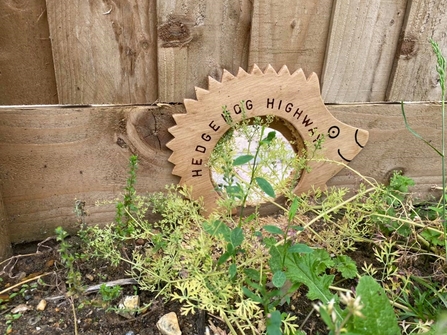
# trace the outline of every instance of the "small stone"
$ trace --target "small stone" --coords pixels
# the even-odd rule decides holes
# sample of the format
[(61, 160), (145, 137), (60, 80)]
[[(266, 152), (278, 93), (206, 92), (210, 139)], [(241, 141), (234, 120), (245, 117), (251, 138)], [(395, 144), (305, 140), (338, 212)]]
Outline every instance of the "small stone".
[(132, 331), (128, 331), (125, 335), (134, 335), (136, 334)]
[(29, 305), (24, 304), (20, 304), (11, 310), (11, 312), (12, 314), (21, 313), (25, 312), (32, 309), (33, 308)]
[(173, 312), (169, 312), (171, 313), (166, 314), (160, 318), (156, 325), (160, 332), (164, 335), (181, 335), (182, 333), (179, 326), (177, 317), (175, 313)]
[(94, 276), (90, 274), (86, 274), (85, 276), (87, 276), (85, 277), (91, 281), (95, 280), (94, 279)]
[(45, 310), (47, 303), (48, 302), (44, 299), (42, 299), (39, 303), (36, 308), (36, 310), (41, 311)]
[(126, 296), (120, 301), (118, 308), (121, 310), (117, 312), (119, 313), (118, 314), (129, 319), (134, 318), (137, 310), (138, 310), (140, 302), (139, 296), (137, 295), (133, 295), (135, 296)]

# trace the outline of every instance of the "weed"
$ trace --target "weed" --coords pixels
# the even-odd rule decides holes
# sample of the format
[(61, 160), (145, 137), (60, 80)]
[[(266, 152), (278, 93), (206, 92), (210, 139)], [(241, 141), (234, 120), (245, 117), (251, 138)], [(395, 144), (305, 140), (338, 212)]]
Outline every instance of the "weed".
[(441, 215), (444, 240), (445, 257), (447, 263), (447, 230), (446, 211), (447, 183), (446, 179), (445, 134), (446, 129), (445, 120), (445, 92), (446, 66), (446, 61), (441, 51), (437, 42), (431, 39), (430, 42), (434, 53), (437, 59), (436, 69), (438, 74), (441, 91), (441, 111), (442, 121), (441, 128), (442, 132), (441, 139), (441, 150), (437, 148), (411, 128), (407, 121), (403, 101), (401, 104), (401, 108), (406, 128), (416, 137), (420, 139), (439, 155), (441, 158), (442, 186), (441, 206), (439, 212)]
[(130, 218), (131, 214), (135, 211), (134, 198), (136, 194), (135, 188), (136, 178), (136, 173), (138, 160), (137, 156), (134, 155), (129, 158), (129, 175), (126, 182), (124, 197), (122, 202), (118, 202), (116, 206), (116, 227), (117, 233), (123, 236), (129, 236), (131, 233), (132, 225), (127, 224)]
[(99, 290), (99, 294), (101, 295), (101, 299), (105, 302), (109, 302), (114, 300), (120, 296), (122, 291), (122, 287), (117, 285), (113, 286), (108, 286), (105, 284), (101, 284)]
[(57, 227), (55, 231), (56, 235), (56, 239), (59, 243), (59, 252), (61, 261), (67, 270), (66, 281), (72, 295), (81, 292), (83, 288), (82, 281), (82, 277), (80, 272), (76, 266), (76, 262), (81, 259), (85, 258), (85, 255), (79, 253), (73, 252), (73, 246), (67, 241), (68, 233), (61, 227)]
[(20, 313), (9, 313), (5, 315), (5, 317), (6, 323), (5, 321), (6, 328), (4, 334), (10, 334), (13, 330), (13, 325), (14, 321), (15, 321), (22, 317), (22, 314)]
[[(105, 228), (89, 227), (81, 232), (88, 253), (94, 257), (104, 258), (113, 265), (128, 263), (131, 275), (138, 281), (138, 289), (155, 292), (158, 297), (181, 302), (183, 315), (202, 310), (223, 320), (232, 334), (300, 334), (298, 317), (284, 311), (298, 289), (304, 287), (331, 334), (371, 332), (381, 334), (399, 334), (399, 325), (408, 333), (430, 326), (437, 316), (435, 311), (446, 307), (443, 287), (429, 279), (406, 272), (403, 263), (419, 257), (422, 251), (428, 259), (439, 259), (436, 248), (442, 248), (443, 234), (436, 220), (427, 221), (417, 213), (409, 195), (413, 181), (400, 173), (394, 173), (388, 186), (379, 184), (351, 169), (363, 182), (353, 194), (344, 189), (315, 190), (311, 193), (298, 196), (291, 192), (294, 172), (279, 183), (266, 166), (279, 157), (276, 148), (276, 133), (269, 131), (269, 118), (243, 121), (233, 127), (218, 144), (210, 163), (222, 176), (222, 183), (216, 186), (223, 197), (219, 209), (205, 218), (202, 214), (201, 201), (190, 201), (190, 189), (178, 186), (168, 186), (165, 192), (146, 195), (135, 194), (137, 159), (131, 157), (125, 198), (117, 207), (117, 220)], [(245, 215), (245, 208), (254, 198), (275, 203), (285, 219), (279, 225), (273, 222), (263, 222), (255, 206), (253, 214)], [(324, 161), (318, 154), (320, 143), (302, 157), (283, 157), (280, 162), (300, 172), (310, 159)], [(376, 260), (365, 261), (359, 272), (357, 263), (345, 253), (355, 251), (359, 243), (369, 245)], [(236, 152), (232, 136), (236, 131), (246, 136), (251, 151)], [(120, 294), (119, 289), (103, 287), (102, 298), (112, 300)], [(158, 213), (160, 219), (154, 222), (147, 221), (147, 212)], [(281, 192), (287, 201), (279, 205), (274, 199)], [(338, 286), (348, 281), (355, 291)], [(69, 254), (68, 248), (61, 248), (63, 254)], [(74, 261), (67, 261), (68, 267), (74, 267)], [(130, 246), (124, 254), (123, 245)], [(66, 237), (60, 232), (62, 242)], [(439, 276), (445, 277), (441, 269)]]

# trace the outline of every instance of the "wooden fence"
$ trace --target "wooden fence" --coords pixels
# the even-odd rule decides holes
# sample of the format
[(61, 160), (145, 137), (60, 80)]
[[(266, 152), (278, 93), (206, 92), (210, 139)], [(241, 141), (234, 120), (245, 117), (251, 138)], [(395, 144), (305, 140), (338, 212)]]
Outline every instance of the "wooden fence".
[[(351, 165), (366, 174), (384, 182), (393, 169), (402, 169), (418, 183), (415, 190), (423, 196), (431, 193), (431, 185), (440, 182), (438, 158), (405, 130), (397, 101), (439, 101), (440, 90), (435, 67), (436, 60), (429, 43), (430, 37), (439, 42), (443, 51), (447, 55), (447, 0), (284, 0), (280, 1), (254, 0), (72, 0), (2, 0), (0, 6), (0, 105), (0, 160), (0, 194), (1, 244), (36, 240), (52, 234), (56, 226), (73, 227), (76, 220), (73, 212), (75, 201), (85, 203), (89, 223), (100, 224), (112, 221), (114, 208), (110, 205), (95, 206), (95, 201), (110, 199), (119, 195), (126, 178), (127, 160), (131, 152), (138, 153), (141, 159), (138, 189), (146, 191), (160, 191), (167, 184), (179, 181), (171, 173), (172, 165), (167, 162), (170, 152), (165, 145), (171, 138), (166, 128), (174, 124), (171, 114), (183, 112), (183, 98), (195, 98), (194, 86), (206, 88), (208, 75), (220, 81), (224, 68), (235, 74), (239, 67), (248, 70), (256, 63), (262, 68), (271, 63), (277, 71), (285, 64), (292, 71), (302, 67), (306, 75), (315, 72), (320, 76), (322, 96), (335, 116), (347, 123), (370, 131), (370, 142)], [(417, 130), (435, 142), (441, 137), (439, 105), (413, 102), (408, 108), (409, 118)], [(332, 185), (352, 186), (359, 180), (345, 170), (330, 181)]]

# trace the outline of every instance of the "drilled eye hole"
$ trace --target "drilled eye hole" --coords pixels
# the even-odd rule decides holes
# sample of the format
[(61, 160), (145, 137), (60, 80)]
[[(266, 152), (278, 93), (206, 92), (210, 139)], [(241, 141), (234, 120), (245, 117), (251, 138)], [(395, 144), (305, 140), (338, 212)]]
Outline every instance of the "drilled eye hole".
[(244, 124), (229, 130), (219, 141), (213, 151), (209, 162), (213, 184), (215, 188), (223, 198), (231, 199), (235, 205), (257, 205), (265, 202), (268, 198), (272, 199), (292, 190), (298, 182), (297, 163), (296, 155), (293, 144), (289, 142), (281, 132), (264, 125), (250, 125)]

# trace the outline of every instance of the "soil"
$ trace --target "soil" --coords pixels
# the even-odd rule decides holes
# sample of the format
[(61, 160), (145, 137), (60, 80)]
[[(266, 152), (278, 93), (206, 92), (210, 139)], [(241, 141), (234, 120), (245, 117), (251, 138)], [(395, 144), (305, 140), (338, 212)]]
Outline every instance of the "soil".
[[(154, 301), (154, 295), (144, 291), (138, 291), (135, 285), (123, 285), (122, 296), (138, 294), (142, 305), (152, 302), (151, 307), (132, 318), (126, 318), (113, 311), (107, 311), (107, 305), (102, 304), (98, 291), (87, 294), (70, 295), (66, 283), (67, 270), (61, 263), (58, 250), (59, 246), (54, 237), (41, 242), (14, 246), (14, 256), (1, 264), (0, 308), (0, 334), (24, 335), (33, 334), (143, 335), (161, 334), (156, 326), (157, 321), (166, 313), (175, 312), (178, 318), (180, 328), (183, 335), (206, 334), (206, 326), (210, 329), (212, 334), (220, 335), (229, 334), (228, 330), (219, 319), (202, 311), (185, 316), (180, 313), (181, 304), (173, 302), (165, 302), (160, 299)], [(126, 278), (127, 269), (123, 266), (117, 268), (105, 263), (95, 263), (90, 261), (80, 264), (81, 279), (85, 289), (91, 288), (98, 284)], [(326, 333), (326, 327), (315, 314), (311, 303), (305, 296), (306, 292), (302, 290), (296, 293), (287, 307), (287, 312), (293, 312), (304, 325), (303, 329), (308, 335)], [(24, 308), (19, 318), (12, 321), (8, 330), (8, 321), (16, 308)], [(48, 302), (43, 310), (38, 310), (37, 306), (42, 299)], [(119, 301), (115, 300), (108, 305), (117, 306)]]
[[(107, 303), (103, 301), (95, 286), (112, 281), (129, 279), (125, 265), (116, 268), (105, 262), (81, 262), (77, 265), (80, 269), (83, 291), (76, 294), (71, 292), (67, 286), (67, 269), (62, 264), (59, 251), (60, 246), (54, 237), (41, 242), (14, 246), (14, 256), (0, 264), (0, 334), (79, 334), (142, 335), (161, 334), (156, 326), (157, 321), (166, 313), (175, 312), (178, 318), (181, 331), (185, 335), (199, 335), (210, 334), (219, 335), (230, 334), (225, 324), (216, 317), (201, 311), (185, 316), (180, 313), (181, 305), (174, 302), (166, 302), (146, 291), (140, 291), (135, 283), (124, 284), (121, 296)], [(285, 304), (280, 309), (296, 316), (297, 322), (308, 335), (328, 333), (326, 326), (317, 315), (313, 307), (313, 303), (306, 298), (306, 291), (303, 287), (292, 297), (289, 305)], [(135, 316), (125, 317), (107, 308), (111, 306), (118, 306), (120, 297), (136, 294), (140, 297), (141, 306), (151, 303), (150, 307)], [(356, 251), (347, 254), (359, 265), (375, 263), (371, 245), (359, 244)], [(353, 289), (357, 284), (356, 280), (338, 282), (337, 286)], [(429, 265), (421, 259), (418, 263), (410, 266), (425, 272), (423, 267), (428, 267), (426, 273), (430, 272)], [(41, 311), (37, 308), (42, 300), (46, 301), (46, 305)], [(73, 245), (77, 245), (77, 237), (71, 237), (69, 241)], [(21, 315), (18, 319), (11, 320), (11, 315)], [(14, 313), (16, 308), (23, 308), (22, 312)], [(402, 266), (409, 267), (408, 263)], [(342, 278), (336, 278), (336, 282)]]

